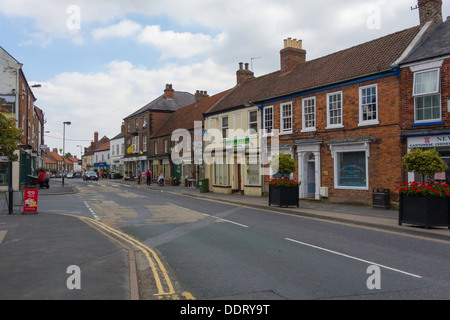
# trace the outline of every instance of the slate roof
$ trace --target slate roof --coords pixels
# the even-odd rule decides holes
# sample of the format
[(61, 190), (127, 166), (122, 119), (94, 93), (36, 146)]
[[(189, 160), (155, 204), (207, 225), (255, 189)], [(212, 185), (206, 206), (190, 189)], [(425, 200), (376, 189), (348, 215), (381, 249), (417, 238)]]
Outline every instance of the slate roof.
[(450, 54), (450, 16), (447, 20), (440, 24), (421, 41), (401, 63), (404, 64), (438, 57), (448, 55)]
[(199, 103), (193, 103), (178, 109), (177, 111), (170, 115), (170, 116), (163, 125), (161, 125), (160, 129), (153, 134), (152, 137), (153, 138), (170, 135), (177, 129), (188, 129), (186, 130), (194, 129), (194, 121), (203, 121), (203, 114), (207, 111), (216, 103), (229, 93), (232, 89), (216, 94), (210, 97), (206, 97), (202, 99)]
[(292, 71), (283, 74), (279, 71), (250, 80), (238, 86), (226, 97), (205, 114), (219, 113), (223, 111), (244, 106), (244, 102), (260, 102), (304, 91), (380, 73), (390, 71), (393, 63), (402, 55), (421, 29), (417, 26), (388, 35), (326, 56), (297, 65)]
[(173, 112), (177, 110), (182, 107), (192, 103), (195, 101), (194, 95), (190, 93), (186, 92), (174, 91), (174, 99), (167, 99), (165, 95), (162, 95), (130, 115), (123, 119), (125, 120), (149, 111), (154, 111)]

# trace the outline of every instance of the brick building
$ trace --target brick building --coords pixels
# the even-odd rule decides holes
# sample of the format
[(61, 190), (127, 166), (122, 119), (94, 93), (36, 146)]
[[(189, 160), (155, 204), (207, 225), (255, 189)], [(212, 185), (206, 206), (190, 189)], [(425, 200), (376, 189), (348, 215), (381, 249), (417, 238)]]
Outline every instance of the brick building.
[[(433, 20), (440, 16), (429, 12), (440, 8), (438, 0), (430, 1), (419, 1), (421, 24), (308, 62), (301, 40), (286, 39), (280, 54), (281, 66), (279, 71), (263, 76), (249, 79), (237, 87), (209, 111), (219, 115), (229, 111), (245, 110), (252, 106), (259, 109), (259, 124), (269, 139), (265, 149), (258, 150), (272, 159), (278, 151), (289, 154), (297, 161), (297, 171), (293, 176), (301, 181), (300, 198), (322, 199), (327, 198), (332, 201), (371, 204), (372, 190), (376, 188), (386, 188), (392, 190), (391, 199), (396, 201), (399, 196), (392, 191), (403, 179), (401, 167), (401, 127), (402, 117), (400, 64), (439, 22)], [(265, 178), (261, 186), (261, 193), (268, 192), (268, 180), (273, 173), (267, 165), (259, 171)], [(234, 174), (238, 180), (245, 181), (245, 170), (236, 171), (236, 164), (227, 164), (225, 172), (230, 175)], [(216, 191), (226, 186), (217, 184), (215, 168), (211, 167), (209, 176), (212, 183), (211, 190)], [(278, 130), (279, 134), (279, 148), (272, 150), (271, 141)], [(226, 183), (233, 190), (232, 181), (228, 176)], [(233, 122), (228, 120), (226, 129), (232, 128)], [(223, 129), (223, 123), (218, 122), (218, 129)]]
[[(81, 170), (83, 175), (86, 171), (92, 171), (96, 168), (99, 169), (99, 167), (95, 167), (95, 165), (98, 161), (96, 161), (95, 155), (96, 149), (103, 145), (108, 144), (108, 149), (110, 140), (107, 136), (103, 136), (100, 140), (99, 137), (99, 133), (95, 131), (94, 136), (94, 140), (92, 141), (91, 142), (90, 146), (84, 149), (84, 153), (82, 156), (82, 166)], [(98, 160), (98, 156), (97, 159)]]
[[(141, 171), (145, 171), (151, 167), (153, 161), (162, 160), (160, 154), (165, 150), (164, 146), (150, 145), (150, 138), (153, 133), (157, 131), (170, 115), (180, 108), (194, 102), (194, 95), (186, 92), (175, 91), (171, 84), (167, 84), (164, 94), (154, 100), (124, 119), (125, 130), (124, 131), (125, 151), (126, 153), (123, 160), (125, 168), (125, 174), (132, 174), (135, 176)], [(168, 165), (166, 161), (161, 165)]]
[[(441, 155), (445, 163), (450, 167), (450, 45), (450, 16), (442, 23), (441, 1), (430, 1), (423, 5), (428, 5), (427, 16), (433, 20), (429, 27), (428, 35), (401, 63), (401, 106), (402, 150), (404, 154), (414, 148), (436, 148)], [(433, 178), (450, 182), (450, 168), (447, 172), (438, 174)], [(405, 173), (404, 181), (412, 181), (420, 179), (412, 173)]]
[[(202, 155), (202, 146), (203, 114), (207, 111), (216, 103), (226, 95), (228, 90), (209, 97), (207, 91), (197, 91), (194, 96), (195, 102), (179, 109), (170, 115), (165, 122), (158, 130), (154, 132), (150, 139), (150, 145), (151, 147), (150, 156), (152, 160), (151, 165), (152, 176), (155, 181), (161, 173), (165, 176), (166, 181), (171, 182), (175, 177), (179, 180), (181, 184), (185, 183), (186, 178), (196, 180), (203, 177), (203, 165), (198, 161), (193, 161)], [(173, 161), (172, 150), (176, 146), (183, 150), (180, 161)], [(175, 133), (179, 139), (172, 142), (172, 135)], [(199, 126), (195, 128), (196, 120)], [(184, 130), (178, 133), (177, 130)], [(200, 132), (194, 132), (195, 129)]]
[(21, 129), (23, 135), (23, 139), (20, 144), (21, 151), (17, 150), (16, 153), (19, 158), (17, 162), (11, 163), (0, 163), (0, 190), (6, 190), (10, 181), (9, 177), (12, 167), (12, 173), (13, 189), (18, 190), (22, 189), (31, 183), (33, 177), (37, 177), (36, 169), (43, 166), (43, 159), (41, 147), (44, 143), (44, 112), (35, 105), (36, 99), (22, 69), (22, 64), (20, 63), (4, 49), (0, 46), (0, 112), (4, 114), (7, 118), (15, 121), (17, 128)]

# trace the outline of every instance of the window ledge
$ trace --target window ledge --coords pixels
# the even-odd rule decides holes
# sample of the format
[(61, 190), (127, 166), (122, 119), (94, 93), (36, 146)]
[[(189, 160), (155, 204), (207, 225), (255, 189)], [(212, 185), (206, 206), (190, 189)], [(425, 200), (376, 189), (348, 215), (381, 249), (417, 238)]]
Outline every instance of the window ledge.
[(380, 123), (379, 120), (372, 120), (370, 121), (366, 121), (360, 122), (359, 121), (358, 126), (362, 126), (377, 125)]

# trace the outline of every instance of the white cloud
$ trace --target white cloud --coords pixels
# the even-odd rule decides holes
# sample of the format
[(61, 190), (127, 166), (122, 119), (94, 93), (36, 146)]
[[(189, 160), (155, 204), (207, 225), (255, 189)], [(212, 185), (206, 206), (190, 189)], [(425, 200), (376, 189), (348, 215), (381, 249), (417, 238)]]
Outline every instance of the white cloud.
[[(76, 72), (70, 73), (62, 73), (47, 81), (41, 83), (42, 87), (34, 92), (38, 98), (38, 105), (44, 109), (47, 119), (46, 130), (51, 131), (50, 136), (60, 137), (63, 121), (71, 121), (72, 125), (66, 129), (67, 142), (66, 147), (70, 152), (79, 154), (79, 149), (76, 145), (82, 144), (86, 147), (93, 136), (94, 131), (98, 131), (101, 136), (106, 135), (110, 138), (119, 133), (123, 118), (137, 110), (162, 94), (166, 83), (172, 83), (175, 90), (193, 93), (197, 90), (205, 90), (212, 94), (225, 90), (234, 85), (235, 75), (228, 74), (222, 67), (211, 60), (205, 61), (189, 65), (166, 64), (155, 70), (151, 70), (141, 66), (137, 66), (128, 61), (114, 61), (105, 66), (105, 72), (85, 74)], [(57, 146), (60, 141), (49, 137), (48, 145)], [(211, 82), (212, 77), (215, 81)]]
[[(326, 0), (321, 1), (287, 0), (283, 1), (269, 0), (214, 1), (196, 0), (136, 0), (130, 1), (108, 0), (0, 0), (0, 13), (13, 17), (30, 18), (34, 24), (24, 24), (25, 37), (16, 41), (22, 44), (51, 49), (55, 38), (67, 40), (58, 42), (58, 46), (70, 41), (88, 46), (87, 54), (91, 55), (96, 64), (92, 69), (102, 71), (89, 73), (71, 72), (63, 69), (55, 71), (50, 80), (38, 82), (44, 86), (35, 92), (38, 99), (38, 106), (42, 107), (48, 119), (46, 130), (62, 132), (62, 122), (71, 120), (73, 124), (68, 131), (68, 137), (91, 140), (94, 131), (110, 137), (118, 133), (123, 117), (161, 95), (166, 83), (173, 83), (175, 90), (185, 91), (206, 90), (213, 94), (227, 89), (235, 84), (235, 72), (240, 61), (251, 63), (251, 58), (261, 57), (253, 62), (256, 76), (279, 70), (279, 52), (286, 37), (302, 39), (309, 60), (394, 32), (419, 24), (418, 11), (409, 10), (417, 4), (417, 0), (348, 0), (344, 1)], [(127, 39), (127, 57), (109, 58), (102, 67), (98, 65), (102, 54), (101, 49), (117, 48), (117, 39)], [(72, 30), (67, 27), (68, 7), (74, 4), (80, 7), (80, 30)], [(379, 8), (381, 25), (378, 29), (367, 28), (367, 20), (374, 13), (367, 10), (372, 7)], [(444, 1), (444, 17), (449, 14), (450, 2)], [(89, 61), (90, 56), (82, 56), (83, 61)], [(39, 62), (23, 61), (25, 65)], [(146, 66), (137, 65), (138, 61)]]
[(117, 24), (109, 26), (110, 27), (99, 28), (92, 31), (92, 35), (95, 40), (98, 40), (108, 38), (118, 37), (125, 38), (134, 36), (142, 30), (142, 26), (135, 22), (128, 20), (124, 20)]
[(162, 52), (162, 58), (179, 58), (184, 59), (193, 57), (199, 55), (205, 55), (210, 54), (213, 47), (221, 44), (223, 40), (222, 34), (214, 38), (208, 35), (199, 33), (195, 34), (188, 32), (179, 33), (172, 31), (162, 31), (160, 26), (148, 26), (138, 35), (138, 41), (143, 44), (150, 44)]

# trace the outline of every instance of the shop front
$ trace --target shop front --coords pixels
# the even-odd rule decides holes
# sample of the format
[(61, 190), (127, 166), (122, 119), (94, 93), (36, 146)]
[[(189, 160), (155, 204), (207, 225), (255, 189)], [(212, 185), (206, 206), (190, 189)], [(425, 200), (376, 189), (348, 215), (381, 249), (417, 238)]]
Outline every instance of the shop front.
[[(435, 148), (440, 155), (444, 162), (449, 168), (444, 172), (436, 174), (433, 178), (434, 180), (443, 181), (450, 183), (450, 131), (440, 132), (431, 132), (413, 135), (414, 134), (407, 134), (403, 136), (407, 138), (407, 143), (408, 153), (415, 148), (420, 148), (426, 150), (426, 149)], [(412, 173), (408, 173), (408, 182), (416, 181), (421, 178)]]

